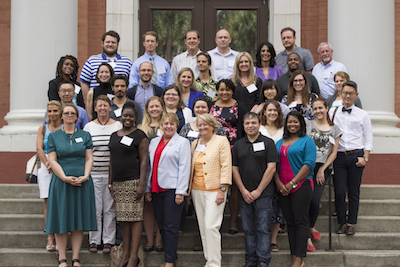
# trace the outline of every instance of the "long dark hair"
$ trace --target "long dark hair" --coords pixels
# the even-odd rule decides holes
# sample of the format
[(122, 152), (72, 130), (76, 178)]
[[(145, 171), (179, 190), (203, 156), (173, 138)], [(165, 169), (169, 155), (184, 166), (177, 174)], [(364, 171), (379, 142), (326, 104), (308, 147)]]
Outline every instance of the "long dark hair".
[(328, 125), (333, 126), (334, 124), (330, 118), (329, 113), (329, 108), (325, 99), (321, 98), (316, 98), (313, 102), (311, 106), (312, 106), (312, 109), (314, 104), (314, 103), (318, 102), (322, 102), (323, 105), (327, 108), (328, 108), (327, 115), (326, 113), (327, 117), (326, 115)]
[(303, 116), (300, 112), (296, 111), (292, 111), (287, 115), (284, 127), (284, 130), (283, 139), (288, 139), (291, 135), (291, 134), (288, 130), (287, 123), (289, 119), (290, 115), (291, 116), (297, 117), (297, 118), (300, 122), (300, 129), (297, 134), (300, 137), (306, 136), (306, 126), (305, 121)]
[(276, 97), (275, 95), (274, 100), (279, 101), (281, 101), (282, 98), (281, 93), (281, 89), (279, 85), (275, 80), (271, 79), (266, 79), (262, 85), (260, 92), (260, 98), (262, 101), (263, 102), (267, 100), (264, 94), (264, 92), (265, 90), (275, 88), (276, 92)]
[(275, 125), (278, 129), (282, 127), (283, 125), (283, 114), (279, 103), (275, 100), (267, 100), (264, 104), (263, 109), (262, 109), (260, 114), (261, 116), (261, 124), (264, 125), (268, 125), (267, 120), (267, 118), (265, 114), (266, 111), (268, 106), (269, 105), (271, 104), (275, 106), (278, 112), (278, 116), (275, 122), (274, 123)]
[(266, 45), (267, 46), (270, 53), (271, 53), (271, 57), (269, 67), (274, 67), (276, 64), (275, 60), (276, 54), (275, 50), (273, 46), (270, 42), (263, 42), (258, 46), (256, 56), (256, 61), (255, 65), (260, 68), (262, 68), (261, 57), (261, 50), (264, 45)]
[(71, 75), (70, 76), (70, 80), (74, 82), (76, 82), (78, 73), (79, 65), (77, 60), (74, 56), (70, 55), (66, 55), (66, 56), (61, 57), (57, 64), (56, 73), (56, 78), (61, 81), (63, 80), (62, 66), (63, 66), (65, 60), (68, 59), (72, 61), (74, 65), (74, 69)]

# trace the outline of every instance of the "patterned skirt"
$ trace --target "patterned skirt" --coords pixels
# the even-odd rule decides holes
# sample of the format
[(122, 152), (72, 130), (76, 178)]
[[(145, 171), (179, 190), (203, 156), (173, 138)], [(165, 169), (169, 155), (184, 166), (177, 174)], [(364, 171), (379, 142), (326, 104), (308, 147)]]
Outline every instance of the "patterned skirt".
[(139, 179), (135, 179), (133, 180), (129, 180), (118, 182), (113, 182), (113, 188), (115, 196), (116, 202), (116, 213), (117, 221), (130, 222), (143, 221), (143, 208), (144, 200), (143, 196), (140, 200), (135, 200), (135, 196), (139, 183)]

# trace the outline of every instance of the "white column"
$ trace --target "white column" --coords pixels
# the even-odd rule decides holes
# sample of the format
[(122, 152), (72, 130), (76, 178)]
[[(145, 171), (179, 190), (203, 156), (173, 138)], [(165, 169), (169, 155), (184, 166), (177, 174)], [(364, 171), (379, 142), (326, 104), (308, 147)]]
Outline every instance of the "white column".
[(394, 1), (356, 0), (328, 0), (328, 41), (332, 44), (334, 51), (334, 59), (345, 64), (350, 76), (358, 85), (360, 98), (364, 108), (369, 114), (373, 123), (374, 141), (374, 152), (400, 152), (399, 146), (394, 146), (391, 137), (395, 137), (399, 145), (400, 129), (395, 127), (400, 120), (394, 113), (394, 67), (395, 63), (394, 34), (395, 23), (394, 18)]
[(4, 119), (9, 123), (0, 130), (0, 151), (29, 151), (35, 148), (35, 141), (37, 130), (43, 119), (47, 101), (48, 82), (55, 77), (57, 63), (61, 56), (68, 54), (77, 56), (77, 29), (78, 19), (77, 15), (78, 5), (77, 0), (11, 0), (11, 42), (10, 65), (10, 111)]

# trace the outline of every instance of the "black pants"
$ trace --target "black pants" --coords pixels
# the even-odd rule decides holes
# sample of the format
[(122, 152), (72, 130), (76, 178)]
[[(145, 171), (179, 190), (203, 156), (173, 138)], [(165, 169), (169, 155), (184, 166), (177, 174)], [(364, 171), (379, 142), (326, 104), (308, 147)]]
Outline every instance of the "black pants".
[(320, 206), (320, 200), (323, 193), (324, 189), (328, 176), (330, 172), (329, 168), (325, 170), (324, 174), (325, 178), (325, 182), (321, 185), (318, 185), (316, 179), (317, 174), (320, 168), (323, 164), (324, 163), (316, 163), (316, 165), (314, 169), (314, 179), (313, 177), (314, 188), (310, 205), (309, 214), (310, 224), (310, 228), (314, 228), (317, 218), (319, 214)]
[[(335, 189), (335, 203), (337, 212), (337, 216), (338, 224), (346, 224), (344, 223), (356, 224), (357, 220), (359, 204), (359, 199), (361, 180), (362, 175), (364, 167), (357, 167), (356, 164), (358, 160), (358, 157), (363, 157), (364, 151), (359, 152), (351, 155), (346, 155), (342, 152), (338, 152), (337, 157), (334, 162), (334, 171), (335, 171), (333, 180)], [(347, 208), (345, 200), (346, 195), (346, 191), (348, 191), (349, 209), (348, 218), (346, 218), (346, 214)]]
[(283, 196), (280, 194), (278, 194), (281, 207), (285, 218), (287, 222), (287, 227), (290, 249), (292, 255), (299, 257), (306, 257), (307, 241), (310, 232), (309, 227), (309, 209), (312, 196), (312, 190), (310, 180), (306, 179), (299, 189), (293, 193), (291, 193), (287, 196)]

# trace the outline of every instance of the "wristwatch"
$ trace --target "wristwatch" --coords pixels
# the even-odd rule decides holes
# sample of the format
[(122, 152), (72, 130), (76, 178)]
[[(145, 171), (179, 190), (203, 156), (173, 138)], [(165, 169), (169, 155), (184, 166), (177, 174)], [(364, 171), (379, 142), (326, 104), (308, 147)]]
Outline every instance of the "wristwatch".
[(112, 184), (108, 184), (108, 188), (112, 188)]
[(368, 157), (364, 157), (366, 163), (367, 161), (368, 163)]
[(220, 189), (222, 192), (225, 192), (227, 188), (226, 186), (221, 186)]

